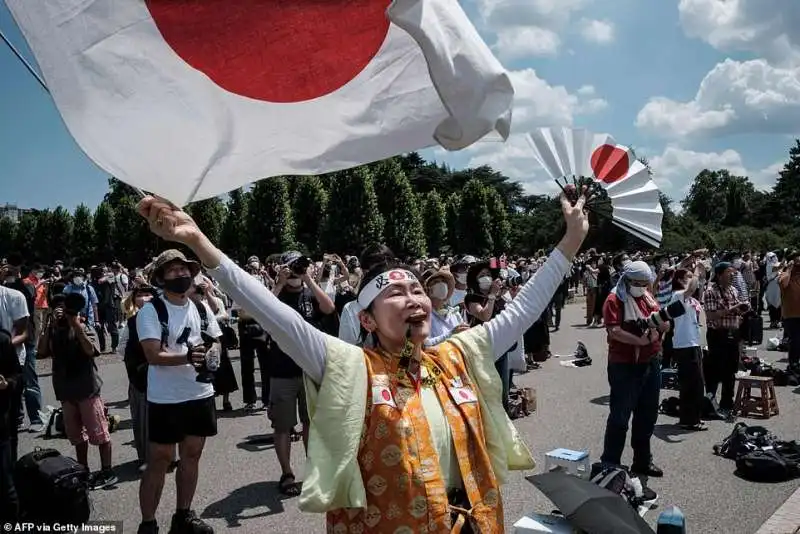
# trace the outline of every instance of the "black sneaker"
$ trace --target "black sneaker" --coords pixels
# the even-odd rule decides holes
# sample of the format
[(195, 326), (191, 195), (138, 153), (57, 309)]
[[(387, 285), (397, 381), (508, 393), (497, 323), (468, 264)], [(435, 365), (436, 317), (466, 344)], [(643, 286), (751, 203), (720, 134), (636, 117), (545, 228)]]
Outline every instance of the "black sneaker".
[(118, 482), (118, 478), (115, 474), (112, 468), (107, 468), (95, 473), (90, 482), (92, 490), (97, 490), (113, 486)]
[(169, 534), (214, 534), (214, 529), (204, 521), (197, 517), (195, 511), (191, 510), (182, 516), (178, 513), (173, 514)]
[(159, 530), (156, 520), (153, 521), (143, 522), (138, 526), (137, 534), (158, 534)]
[(658, 467), (651, 462), (648, 466), (640, 466), (635, 464), (631, 466), (631, 472), (635, 474), (640, 475), (657, 478), (663, 477), (664, 474), (662, 469)]
[(657, 499), (657, 493), (653, 490), (647, 486), (643, 487), (643, 495), (642, 497), (643, 501), (649, 501)]

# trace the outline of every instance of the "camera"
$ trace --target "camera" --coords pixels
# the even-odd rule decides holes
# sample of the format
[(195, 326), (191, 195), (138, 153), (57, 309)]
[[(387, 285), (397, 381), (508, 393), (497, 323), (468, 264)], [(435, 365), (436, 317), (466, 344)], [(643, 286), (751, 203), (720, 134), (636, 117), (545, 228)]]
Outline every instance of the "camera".
[(290, 263), (289, 267), (294, 274), (301, 275), (305, 275), (308, 269), (311, 264), (310, 260), (306, 256), (302, 256)]
[(642, 335), (650, 328), (658, 328), (669, 321), (685, 314), (686, 308), (683, 302), (679, 300), (658, 311), (651, 313), (647, 318), (634, 321), (639, 334)]

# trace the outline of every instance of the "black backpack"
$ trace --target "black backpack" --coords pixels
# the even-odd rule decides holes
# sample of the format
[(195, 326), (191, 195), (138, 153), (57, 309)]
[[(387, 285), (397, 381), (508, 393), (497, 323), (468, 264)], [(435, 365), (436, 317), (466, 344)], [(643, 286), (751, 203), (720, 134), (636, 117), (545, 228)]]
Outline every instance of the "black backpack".
[(723, 457), (736, 460), (740, 457), (748, 454), (752, 452), (773, 447), (777, 440), (764, 426), (750, 426), (741, 422), (736, 424), (730, 435), (721, 442), (713, 447), (714, 453)]
[(91, 511), (89, 497), (89, 470), (71, 458), (64, 456), (57, 450), (36, 448), (31, 452), (21, 457), (15, 465), (14, 474), (15, 485), (19, 499), (21, 520), (34, 523), (49, 525), (56, 523), (82, 524), (89, 520)]
[(736, 461), (737, 474), (747, 480), (759, 482), (783, 482), (797, 477), (800, 472), (797, 462), (791, 460), (773, 448), (769, 450), (758, 450), (752, 451), (740, 456)]
[[(146, 392), (147, 388), (147, 383), (148, 363), (139, 339), (136, 324), (136, 314), (128, 320), (127, 326), (129, 333), (128, 339), (124, 353), (124, 360), (129, 380), (132, 385), (140, 392)], [(155, 297), (150, 302), (155, 308), (161, 328), (161, 347), (165, 346), (168, 342), (169, 332), (168, 319), (169, 321), (169, 313), (163, 301), (160, 297)]]

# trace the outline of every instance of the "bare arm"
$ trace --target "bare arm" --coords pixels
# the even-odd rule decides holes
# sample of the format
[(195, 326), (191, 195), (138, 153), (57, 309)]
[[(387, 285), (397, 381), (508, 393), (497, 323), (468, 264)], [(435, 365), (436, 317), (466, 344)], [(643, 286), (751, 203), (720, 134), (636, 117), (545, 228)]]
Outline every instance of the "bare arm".
[(161, 366), (181, 366), (189, 363), (187, 354), (181, 354), (164, 351), (162, 349), (160, 340), (147, 339), (140, 341), (146, 358), (149, 364)]
[(11, 343), (16, 347), (23, 344), (28, 338), (28, 332), (30, 321), (30, 317), (26, 316), (13, 322)]

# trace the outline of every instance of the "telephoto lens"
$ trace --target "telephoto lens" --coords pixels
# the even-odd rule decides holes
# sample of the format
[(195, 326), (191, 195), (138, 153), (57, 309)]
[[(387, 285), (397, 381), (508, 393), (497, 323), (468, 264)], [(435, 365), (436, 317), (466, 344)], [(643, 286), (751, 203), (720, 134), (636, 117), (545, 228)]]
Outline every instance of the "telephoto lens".
[(648, 325), (653, 328), (657, 328), (661, 325), (673, 319), (681, 316), (686, 313), (686, 308), (684, 304), (680, 299), (665, 308), (651, 314), (647, 319)]

